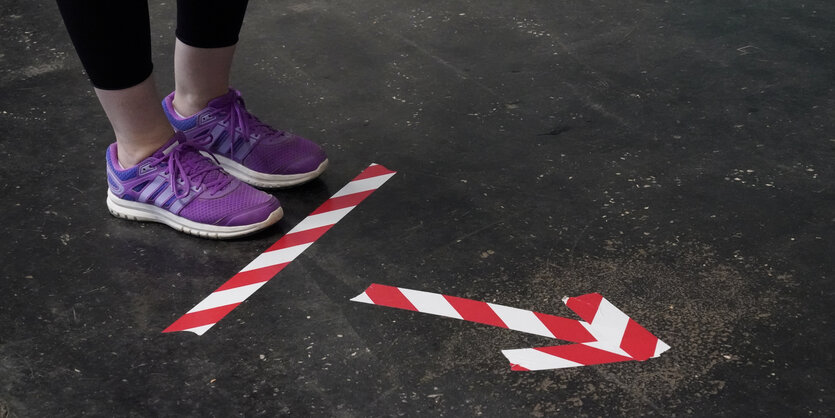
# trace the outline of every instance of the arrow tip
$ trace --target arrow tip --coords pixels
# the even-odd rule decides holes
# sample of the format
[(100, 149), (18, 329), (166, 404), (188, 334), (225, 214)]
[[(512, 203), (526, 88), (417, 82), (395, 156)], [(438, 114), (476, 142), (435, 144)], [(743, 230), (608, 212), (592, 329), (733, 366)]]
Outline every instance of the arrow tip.
[(657, 342), (655, 350), (653, 357), (657, 357), (661, 355), (664, 352), (670, 349), (671, 348), (670, 346), (659, 339)]

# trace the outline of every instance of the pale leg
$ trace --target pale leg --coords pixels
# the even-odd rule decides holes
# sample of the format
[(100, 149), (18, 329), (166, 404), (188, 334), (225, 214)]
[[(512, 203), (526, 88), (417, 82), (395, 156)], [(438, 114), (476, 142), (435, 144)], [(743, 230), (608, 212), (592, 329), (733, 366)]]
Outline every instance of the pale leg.
[(116, 137), (119, 161), (123, 168), (132, 167), (158, 150), (175, 133), (162, 109), (156, 88), (153, 74), (136, 86), (118, 90), (105, 90), (96, 88), (95, 91), (104, 110), (111, 124)]
[(235, 45), (219, 48), (198, 48), (187, 45), (178, 39), (175, 44), (174, 66), (175, 70), (175, 94), (173, 102), (174, 107), (180, 115), (187, 117), (195, 114), (207, 106), (209, 101), (228, 92), (231, 67), (235, 49)]

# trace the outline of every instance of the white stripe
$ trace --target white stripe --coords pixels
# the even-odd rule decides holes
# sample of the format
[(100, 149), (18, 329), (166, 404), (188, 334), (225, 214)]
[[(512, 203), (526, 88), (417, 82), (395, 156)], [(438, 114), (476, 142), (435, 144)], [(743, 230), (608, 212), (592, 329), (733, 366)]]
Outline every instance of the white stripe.
[(367, 292), (362, 292), (361, 294), (349, 300), (351, 301), (365, 303), (370, 304), (374, 304), (374, 303), (366, 293)]
[(657, 342), (653, 357), (657, 357), (661, 355), (664, 352), (670, 349), (671, 347), (659, 339)]
[(583, 343), (582, 345), (598, 349), (619, 355), (630, 358), (633, 356), (626, 352), (620, 347), (609, 341), (594, 341), (596, 342)]
[(350, 182), (335, 194), (331, 197), (333, 198), (377, 189), (394, 175), (396, 173), (390, 173)]
[(598, 341), (605, 341), (617, 346), (619, 346), (623, 338), (629, 317), (613, 305), (607, 300), (603, 298), (594, 317), (589, 330)]
[(290, 262), (300, 255), (303, 251), (313, 244), (313, 242), (266, 252), (261, 254), (240, 271), (243, 272), (260, 268), (267, 267)]
[(261, 282), (253, 284), (216, 292), (212, 293), (188, 312), (189, 313), (197, 312), (228, 305), (242, 302), (267, 282)]
[(459, 319), (463, 319), (450, 303), (440, 294), (414, 290), (408, 289), (398, 288), (404, 295), (415, 307), (420, 312)]
[[(160, 194), (159, 193), (154, 201), (154, 205), (161, 207), (173, 196), (175, 192), (169, 185)], [(176, 214), (178, 212), (174, 208), (174, 203), (171, 206), (171, 211)]]
[(544, 370), (564, 368), (583, 366), (583, 364), (578, 363), (558, 357), (530, 348), (522, 349), (502, 350), (502, 352), (511, 364), (515, 364), (523, 367), (529, 370)]
[(516, 308), (488, 303), (488, 304), (506, 325), (510, 329), (552, 338), (556, 338), (535, 315), (533, 312)]
[(216, 324), (208, 324), (210, 325), (206, 325), (198, 327), (187, 329), (181, 330), (183, 331), (187, 331), (192, 332), (198, 335), (202, 335), (207, 331), (213, 326)]
[(166, 181), (165, 177), (161, 176), (156, 176), (151, 183), (145, 186), (137, 200), (143, 203), (147, 203), (148, 198), (157, 191), (162, 184)]
[(355, 206), (344, 208), (309, 216), (304, 219), (291, 230), (287, 234), (313, 229), (324, 226), (335, 224), (351, 211)]

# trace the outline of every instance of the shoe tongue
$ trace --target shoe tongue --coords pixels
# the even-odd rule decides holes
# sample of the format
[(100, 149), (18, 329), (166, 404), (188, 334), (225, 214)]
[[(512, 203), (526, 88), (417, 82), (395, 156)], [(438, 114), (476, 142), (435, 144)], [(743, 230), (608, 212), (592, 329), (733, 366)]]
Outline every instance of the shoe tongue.
[(209, 107), (221, 109), (219, 108), (225, 108), (229, 106), (236, 98), (237, 94), (235, 90), (230, 89), (226, 94), (215, 98), (211, 100), (208, 104)]
[(169, 154), (173, 151), (176, 146), (185, 142), (185, 135), (181, 132), (176, 132), (170, 139), (153, 154), (153, 157), (157, 158), (161, 158)]
[[(195, 149), (191, 149), (180, 155), (181, 161), (188, 172), (204, 164), (208, 164), (216, 166), (209, 158), (202, 155)], [(178, 146), (187, 142), (185, 134), (181, 132), (176, 132), (163, 146), (154, 153), (153, 157), (161, 159), (172, 152)], [(216, 170), (212, 170), (205, 173), (201, 183), (211, 183), (226, 175), (219, 168)]]

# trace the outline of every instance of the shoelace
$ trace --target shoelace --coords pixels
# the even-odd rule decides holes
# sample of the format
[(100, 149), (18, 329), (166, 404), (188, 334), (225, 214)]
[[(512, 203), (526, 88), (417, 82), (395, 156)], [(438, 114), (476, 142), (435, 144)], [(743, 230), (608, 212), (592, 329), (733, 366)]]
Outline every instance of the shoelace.
[[(197, 190), (204, 185), (210, 193), (214, 193), (222, 189), (232, 181), (231, 176), (226, 175), (221, 168), (199, 153), (197, 149), (187, 143), (182, 143), (174, 148), (170, 153), (160, 158), (157, 163), (167, 163), (167, 170), (169, 177), (169, 183), (174, 189), (176, 198), (181, 199), (188, 195), (193, 183), (198, 185)], [(178, 189), (178, 179), (182, 179), (183, 190)]]
[(226, 110), (228, 123), (226, 131), (229, 138), (235, 138), (235, 133), (236, 127), (240, 126), (243, 139), (248, 139), (254, 134), (260, 137), (276, 134), (280, 137), (287, 132), (281, 130), (277, 130), (262, 122), (256, 117), (251, 114), (246, 110), (244, 101), (239, 95), (234, 100), (230, 102), (230, 109)]

